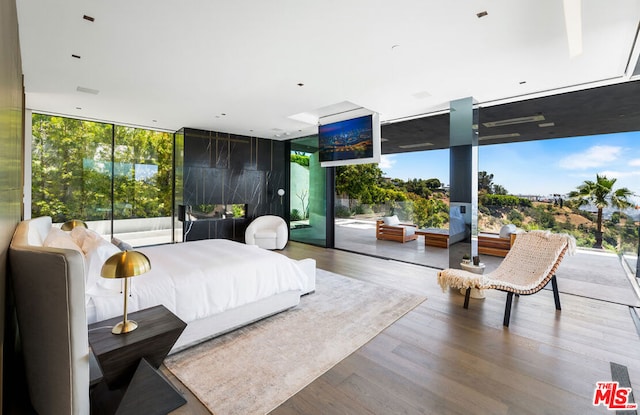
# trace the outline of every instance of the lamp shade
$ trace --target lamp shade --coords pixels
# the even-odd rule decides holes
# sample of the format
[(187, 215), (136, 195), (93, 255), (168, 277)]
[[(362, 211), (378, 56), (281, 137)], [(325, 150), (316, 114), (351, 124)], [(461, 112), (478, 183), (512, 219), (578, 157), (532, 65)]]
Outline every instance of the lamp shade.
[(66, 231), (70, 231), (79, 226), (82, 227), (87, 228), (87, 226), (85, 222), (80, 220), (74, 219), (66, 222), (61, 226), (61, 230)]
[(137, 251), (121, 251), (108, 258), (103, 265), (101, 271), (101, 276), (104, 278), (126, 278), (136, 276), (148, 272), (151, 268), (151, 263), (147, 256)]

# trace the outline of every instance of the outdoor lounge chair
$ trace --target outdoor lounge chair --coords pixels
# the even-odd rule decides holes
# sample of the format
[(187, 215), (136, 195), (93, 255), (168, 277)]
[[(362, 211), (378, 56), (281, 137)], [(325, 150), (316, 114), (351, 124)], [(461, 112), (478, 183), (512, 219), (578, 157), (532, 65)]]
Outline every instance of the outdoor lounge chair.
[(390, 240), (404, 243), (409, 241), (416, 240), (418, 236), (415, 232), (416, 230), (416, 226), (412, 224), (405, 224), (401, 223), (396, 215), (384, 217), (376, 221), (376, 238), (382, 240)]
[(544, 231), (531, 231), (527, 233), (520, 233), (503, 261), (497, 269), (485, 275), (481, 275), (458, 269), (446, 269), (438, 272), (438, 282), (444, 291), (447, 287), (460, 288), (466, 288), (464, 308), (468, 308), (471, 288), (482, 289), (495, 289), (507, 292), (507, 296), (503, 324), (508, 327), (509, 323), (513, 295), (527, 295), (534, 294), (543, 289), (551, 280), (556, 309), (560, 311), (561, 307), (555, 272), (566, 253), (573, 254), (575, 250), (575, 240), (572, 236), (564, 234), (555, 234)]

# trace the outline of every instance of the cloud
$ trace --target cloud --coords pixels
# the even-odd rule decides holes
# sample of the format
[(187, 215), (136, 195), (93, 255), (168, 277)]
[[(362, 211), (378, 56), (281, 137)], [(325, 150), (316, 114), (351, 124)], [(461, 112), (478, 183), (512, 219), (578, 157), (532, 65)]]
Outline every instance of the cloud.
[(559, 162), (559, 166), (564, 169), (568, 169), (572, 170), (577, 169), (585, 169), (603, 166), (616, 160), (621, 155), (623, 148), (618, 146), (597, 145), (589, 148), (585, 151), (562, 158)]
[(638, 159), (633, 159), (628, 162), (628, 165), (633, 167), (640, 166), (640, 158)]
[(623, 178), (638, 176), (640, 176), (640, 171), (605, 171), (598, 173), (602, 176), (603, 175), (609, 178), (614, 178), (618, 179)]
[(381, 159), (379, 164), (377, 166), (381, 169), (391, 169), (396, 162), (397, 161), (393, 155), (381, 155)]

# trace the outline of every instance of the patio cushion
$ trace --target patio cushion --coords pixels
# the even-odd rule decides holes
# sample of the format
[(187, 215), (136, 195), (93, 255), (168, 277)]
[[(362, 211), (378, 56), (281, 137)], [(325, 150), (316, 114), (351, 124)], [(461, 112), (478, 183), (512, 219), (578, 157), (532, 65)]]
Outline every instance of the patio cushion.
[(392, 215), (394, 216), (387, 216), (382, 218), (383, 221), (385, 225), (387, 225), (394, 226), (399, 225), (400, 222), (398, 216), (396, 215)]
[(400, 225), (405, 231), (405, 235), (407, 236), (411, 236), (415, 234), (415, 232), (416, 228), (413, 226), (408, 226)]
[(502, 238), (510, 238), (510, 234), (515, 233), (516, 231), (516, 226), (512, 224), (508, 224), (503, 226), (502, 226), (499, 233), (499, 237)]

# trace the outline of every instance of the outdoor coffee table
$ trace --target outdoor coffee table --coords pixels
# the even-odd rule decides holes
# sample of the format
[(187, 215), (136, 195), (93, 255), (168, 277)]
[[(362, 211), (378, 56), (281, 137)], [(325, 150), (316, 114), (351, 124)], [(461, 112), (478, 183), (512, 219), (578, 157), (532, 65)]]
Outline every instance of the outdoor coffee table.
[(415, 232), (416, 235), (424, 235), (425, 246), (430, 246), (444, 248), (448, 248), (449, 244), (449, 229), (429, 228), (424, 229), (417, 229)]

